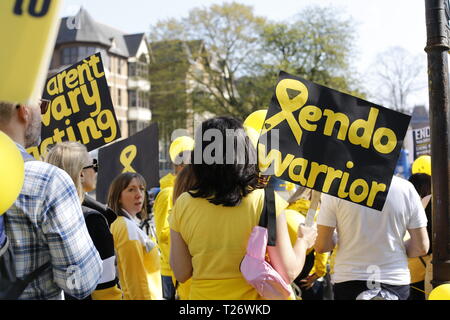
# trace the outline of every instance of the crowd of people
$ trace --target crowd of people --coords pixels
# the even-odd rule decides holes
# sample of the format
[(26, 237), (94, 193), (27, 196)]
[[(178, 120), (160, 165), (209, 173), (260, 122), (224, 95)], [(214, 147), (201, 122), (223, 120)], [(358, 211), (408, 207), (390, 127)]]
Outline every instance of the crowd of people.
[[(256, 150), (245, 131), (241, 121), (231, 117), (214, 117), (203, 122), (199, 134), (213, 128), (225, 136), (229, 130), (235, 131), (233, 145), (244, 144), (243, 153), (233, 152), (231, 164), (225, 143), (221, 155), (224, 161), (213, 163), (194, 161), (194, 150), (207, 151), (208, 142), (181, 136), (172, 143), (170, 153), (175, 170), (160, 180), (160, 190), (154, 201), (152, 212), (147, 212), (148, 195), (146, 181), (139, 173), (129, 172), (118, 175), (109, 187), (107, 204), (100, 203), (87, 194), (95, 189), (97, 171), (100, 164), (87, 153), (86, 147), (77, 142), (61, 142), (51, 148), (42, 161), (31, 159), (25, 149), (38, 143), (40, 135), (42, 106), (0, 102), (0, 129), (15, 142), (25, 161), (25, 178), (23, 188), (14, 204), (3, 216), (6, 233), (15, 254), (17, 276), (22, 277), (46, 264), (50, 265), (21, 293), (20, 299), (166, 300), (259, 300), (264, 298), (243, 277), (240, 269), (252, 228), (257, 225), (264, 205), (264, 188), (278, 180), (261, 176), (257, 164), (248, 160), (256, 158)], [(304, 221), (310, 205), (311, 191), (294, 188), (288, 198), (275, 191), (276, 225), (276, 245), (268, 247), (266, 258), (283, 279), (295, 289), (289, 299), (322, 300), (386, 299), (390, 300), (425, 299), (430, 287), (431, 182), (428, 174), (411, 175), (410, 181), (394, 176), (382, 212), (323, 194), (314, 226), (305, 226)], [(140, 228), (140, 223), (152, 214), (155, 222), (156, 236), (152, 238)]]

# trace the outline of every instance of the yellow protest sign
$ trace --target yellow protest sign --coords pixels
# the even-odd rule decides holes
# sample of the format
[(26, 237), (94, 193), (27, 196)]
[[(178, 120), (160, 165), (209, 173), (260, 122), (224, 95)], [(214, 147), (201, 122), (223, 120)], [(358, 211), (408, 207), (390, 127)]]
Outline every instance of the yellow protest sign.
[(1, 0), (0, 5), (0, 42), (2, 46), (0, 53), (0, 69), (2, 73), (0, 88), (0, 100), (18, 103), (31, 103), (36, 101), (41, 97), (59, 25), (59, 11), (63, 0)]
[(258, 146), (258, 164), (262, 175), (274, 175), (279, 178), (308, 188), (344, 199), (378, 210), (382, 210), (407, 129), (411, 117), (363, 100), (288, 74), (281, 71), (261, 133)]

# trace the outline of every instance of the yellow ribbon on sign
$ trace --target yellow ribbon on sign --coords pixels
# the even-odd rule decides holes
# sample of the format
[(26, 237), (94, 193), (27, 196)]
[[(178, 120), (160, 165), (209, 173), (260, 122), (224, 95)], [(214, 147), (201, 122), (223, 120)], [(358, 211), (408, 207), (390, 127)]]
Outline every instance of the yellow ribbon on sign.
[(129, 145), (121, 152), (120, 159), (121, 164), (124, 166), (122, 173), (129, 172), (137, 172), (131, 166), (131, 164), (135, 158), (137, 154), (137, 147), (134, 145)]
[(308, 91), (305, 85), (300, 81), (292, 79), (283, 79), (277, 84), (276, 91), (276, 96), (282, 110), (278, 113), (266, 120), (261, 135), (266, 133), (285, 120), (287, 121), (298, 144), (300, 144), (302, 133), (302, 129), (292, 113), (303, 107), (306, 103), (308, 99)]

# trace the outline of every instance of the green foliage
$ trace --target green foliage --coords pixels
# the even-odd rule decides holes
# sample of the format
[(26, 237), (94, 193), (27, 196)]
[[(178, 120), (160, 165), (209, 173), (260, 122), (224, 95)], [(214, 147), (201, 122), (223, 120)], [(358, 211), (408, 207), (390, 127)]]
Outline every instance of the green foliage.
[[(232, 115), (243, 120), (253, 111), (267, 108), (273, 93), (279, 71), (282, 70), (326, 86), (364, 98), (365, 96), (358, 87), (356, 74), (351, 68), (351, 61), (354, 48), (354, 28), (351, 20), (339, 16), (336, 8), (310, 7), (303, 10), (291, 21), (271, 22), (264, 18), (254, 15), (252, 7), (233, 2), (219, 5), (215, 4), (205, 8), (196, 8), (190, 11), (187, 17), (180, 19), (170, 19), (158, 22), (152, 29), (151, 35), (153, 56), (151, 73), (152, 91), (152, 108), (157, 119), (178, 124), (187, 121), (186, 111), (197, 113), (208, 112), (219, 115)], [(176, 122), (173, 117), (180, 117)], [(192, 45), (197, 41), (198, 45)]]

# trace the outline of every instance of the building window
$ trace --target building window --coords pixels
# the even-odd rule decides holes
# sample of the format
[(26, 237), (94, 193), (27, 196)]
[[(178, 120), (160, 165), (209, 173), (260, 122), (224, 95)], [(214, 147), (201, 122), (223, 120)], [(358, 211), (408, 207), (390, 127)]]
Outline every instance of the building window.
[(137, 133), (138, 129), (137, 131), (137, 122), (135, 121), (128, 121), (129, 131), (129, 136), (133, 135), (133, 134)]
[(62, 65), (66, 65), (73, 64), (77, 62), (78, 54), (78, 47), (70, 47), (68, 48), (63, 48), (62, 51), (62, 60), (61, 58)]
[(118, 96), (118, 105), (121, 106), (122, 104), (122, 100), (121, 91), (123, 90), (119, 89), (117, 90)]
[(136, 63), (131, 63), (129, 64), (129, 68), (128, 72), (130, 77), (132, 77), (136, 76)]
[(63, 48), (62, 51), (62, 60), (61, 58), (62, 65), (74, 64), (94, 54), (99, 51), (101, 51), (101, 49), (96, 47), (90, 46), (76, 46), (78, 47), (73, 47)]
[(136, 91), (132, 90), (130, 90), (129, 93), (129, 105), (132, 107), (136, 107), (137, 105), (137, 95)]

